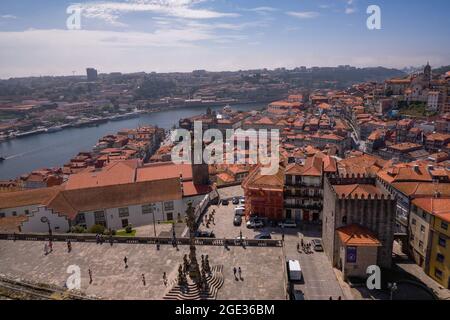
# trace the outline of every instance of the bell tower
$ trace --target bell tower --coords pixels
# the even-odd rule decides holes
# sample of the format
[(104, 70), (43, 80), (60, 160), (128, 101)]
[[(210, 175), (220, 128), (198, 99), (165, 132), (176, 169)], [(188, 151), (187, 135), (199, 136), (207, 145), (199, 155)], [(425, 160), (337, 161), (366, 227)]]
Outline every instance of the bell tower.
[[(209, 177), (209, 167), (207, 163), (204, 163), (203, 154), (204, 146), (203, 141), (194, 139), (190, 140), (193, 141), (193, 145), (191, 147), (191, 164), (193, 181), (194, 185), (209, 185), (210, 182)], [(195, 154), (195, 147), (199, 148), (200, 154)]]

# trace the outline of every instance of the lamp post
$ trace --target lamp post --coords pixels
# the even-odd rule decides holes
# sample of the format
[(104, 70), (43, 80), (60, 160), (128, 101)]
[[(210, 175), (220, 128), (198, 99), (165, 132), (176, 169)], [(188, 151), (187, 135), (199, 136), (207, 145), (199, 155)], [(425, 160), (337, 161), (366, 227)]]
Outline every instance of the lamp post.
[(156, 224), (154, 210), (152, 210), (153, 220), (154, 232), (154, 236), (156, 239)]
[(41, 217), (40, 221), (43, 223), (47, 223), (48, 227), (49, 236), (51, 237), (52, 235), (51, 225), (49, 220), (48, 218), (44, 216), (45, 217)]

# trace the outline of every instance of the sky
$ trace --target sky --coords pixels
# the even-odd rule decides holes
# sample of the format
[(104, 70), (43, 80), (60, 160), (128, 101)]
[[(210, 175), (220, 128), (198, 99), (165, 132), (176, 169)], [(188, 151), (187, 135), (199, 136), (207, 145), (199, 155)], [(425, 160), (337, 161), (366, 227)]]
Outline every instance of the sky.
[[(428, 60), (433, 67), (450, 64), (450, 18), (450, 0), (253, 0), (114, 0), (104, 1), (28, 0), (0, 0), (0, 78), (31, 76), (85, 74), (86, 67), (95, 67), (100, 73), (119, 72), (187, 72), (199, 69), (214, 71), (267, 68), (272, 69), (280, 67), (353, 65), (358, 67), (379, 66), (399, 68), (424, 65)], [(366, 12), (369, 5), (378, 5), (381, 13), (381, 30), (368, 30), (366, 22), (370, 15)], [(67, 29), (67, 21), (70, 16), (66, 11), (70, 6), (78, 8), (80, 13), (81, 30), (71, 30)]]

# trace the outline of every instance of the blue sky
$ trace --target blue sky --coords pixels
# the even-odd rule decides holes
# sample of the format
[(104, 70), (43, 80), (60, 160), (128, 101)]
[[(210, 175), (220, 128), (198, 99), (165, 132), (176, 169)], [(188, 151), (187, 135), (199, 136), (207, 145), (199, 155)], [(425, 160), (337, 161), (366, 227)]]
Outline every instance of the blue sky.
[[(401, 67), (425, 64), (428, 60), (434, 66), (450, 64), (450, 18), (450, 0), (414, 0), (228, 0), (131, 0), (85, 1), (78, 2), (59, 0), (0, 0), (0, 77), (5, 78), (14, 76), (83, 74), (86, 67), (90, 66), (98, 68), (100, 72), (173, 71), (190, 71), (195, 69), (222, 70), (308, 66), (333, 66), (340, 65)], [(382, 30), (370, 30), (366, 27), (367, 7), (373, 4), (381, 8)], [(76, 4), (82, 9), (81, 30), (67, 30), (67, 6)]]

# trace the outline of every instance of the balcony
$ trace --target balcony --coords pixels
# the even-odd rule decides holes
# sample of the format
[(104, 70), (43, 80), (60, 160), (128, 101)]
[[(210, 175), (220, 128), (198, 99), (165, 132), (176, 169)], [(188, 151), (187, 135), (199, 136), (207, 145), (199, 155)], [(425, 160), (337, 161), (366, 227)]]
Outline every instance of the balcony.
[(320, 211), (323, 209), (323, 205), (319, 204), (295, 204), (285, 203), (284, 206), (284, 208), (289, 209), (298, 209), (311, 210), (315, 210)]

